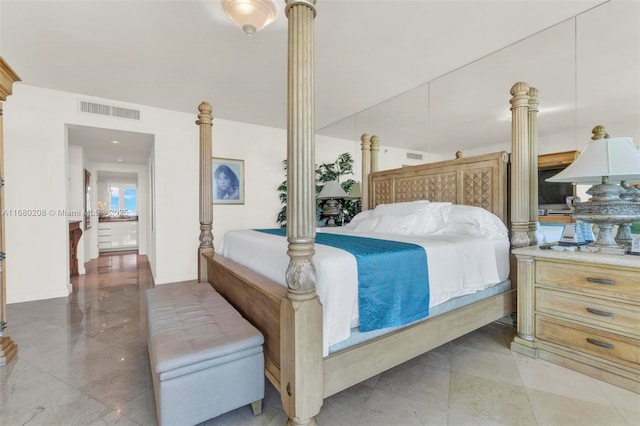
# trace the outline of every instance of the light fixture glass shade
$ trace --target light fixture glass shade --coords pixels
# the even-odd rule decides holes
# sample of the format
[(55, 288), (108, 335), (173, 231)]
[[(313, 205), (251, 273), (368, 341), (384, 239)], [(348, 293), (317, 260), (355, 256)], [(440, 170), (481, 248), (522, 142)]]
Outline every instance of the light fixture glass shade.
[(267, 25), (275, 20), (277, 16), (277, 6), (273, 0), (221, 0), (222, 8), (229, 18), (241, 28), (249, 35), (261, 30)]
[(362, 198), (360, 183), (359, 182), (355, 182), (352, 186), (348, 194), (348, 198), (351, 199), (358, 199)]
[(325, 183), (317, 198), (320, 199), (338, 199), (347, 198), (348, 194), (344, 190), (338, 181), (330, 181)]
[(614, 180), (635, 180), (640, 177), (640, 151), (634, 144), (631, 137), (600, 139), (590, 142), (577, 159), (557, 175), (546, 179), (547, 182), (562, 182), (584, 184), (591, 184), (601, 182), (603, 177), (608, 177)]

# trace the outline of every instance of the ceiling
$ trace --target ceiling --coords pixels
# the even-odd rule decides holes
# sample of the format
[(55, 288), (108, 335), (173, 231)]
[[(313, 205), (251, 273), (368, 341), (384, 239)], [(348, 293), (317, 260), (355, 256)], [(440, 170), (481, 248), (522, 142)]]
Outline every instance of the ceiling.
[[(638, 106), (638, 21), (631, 16), (631, 31), (618, 31), (615, 25), (605, 31), (592, 16), (605, 1), (536, 1), (318, 0), (315, 27), (316, 129), (323, 134), (350, 139), (359, 137), (361, 127), (380, 136), (382, 144), (424, 151), (449, 152), (449, 140), (470, 140), (468, 131), (484, 135), (468, 145), (489, 143), (508, 132), (508, 88), (518, 79), (546, 86), (540, 88), (544, 106), (568, 110), (577, 106), (578, 30), (593, 25), (598, 35), (581, 37), (586, 40), (605, 38), (602, 48), (613, 42), (637, 51), (627, 56), (635, 73), (619, 74), (615, 82), (627, 86), (625, 108)], [(276, 2), (281, 11), (276, 22), (249, 38), (223, 14), (219, 0), (145, 1), (92, 0), (64, 1), (3, 1), (0, 6), (0, 53), (20, 76), (24, 84), (196, 114), (198, 104), (205, 99), (213, 105), (214, 117), (286, 129), (287, 24), (282, 12), (284, 0)], [(626, 96), (601, 83), (592, 98), (605, 95)], [(556, 125), (567, 127), (567, 116), (558, 116)], [(119, 148), (125, 157), (128, 144), (121, 143)], [(585, 26), (575, 16), (585, 12)], [(597, 58), (597, 53), (587, 50), (584, 56)], [(88, 128), (74, 129), (79, 138)], [(638, 2), (611, 0), (618, 5)], [(119, 136), (111, 134), (104, 140), (109, 141)]]
[(128, 132), (117, 130), (67, 124), (67, 134), (69, 143), (73, 145), (83, 145), (85, 154), (89, 156), (91, 161), (111, 163), (116, 162), (131, 164), (144, 165), (148, 164), (149, 158), (153, 145), (154, 139), (154, 135), (150, 134), (133, 132)]

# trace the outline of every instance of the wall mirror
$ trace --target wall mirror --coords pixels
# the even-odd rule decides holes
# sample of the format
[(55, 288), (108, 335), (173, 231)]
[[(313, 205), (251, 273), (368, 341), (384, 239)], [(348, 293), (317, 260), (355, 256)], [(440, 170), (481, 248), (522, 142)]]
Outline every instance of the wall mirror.
[(510, 149), (510, 88), (516, 81), (526, 81), (540, 91), (539, 150), (541, 154), (583, 149), (590, 139), (592, 127), (604, 125), (612, 136), (629, 136), (640, 143), (640, 35), (637, 17), (640, 6), (635, 2), (608, 2), (486, 56), (397, 96), (329, 126), (318, 130), (319, 134), (358, 141), (362, 133), (377, 134), (382, 145), (436, 154), (448, 160), (459, 149), (467, 155)]

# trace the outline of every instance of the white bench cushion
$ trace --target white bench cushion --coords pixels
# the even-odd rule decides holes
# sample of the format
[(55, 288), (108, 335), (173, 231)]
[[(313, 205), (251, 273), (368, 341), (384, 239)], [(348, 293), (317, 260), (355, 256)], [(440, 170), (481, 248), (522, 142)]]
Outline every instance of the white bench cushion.
[(194, 425), (250, 403), (256, 415), (261, 411), (261, 400), (264, 396), (264, 360), (262, 348), (263, 335), (239, 314), (230, 304), (207, 283), (161, 285), (146, 291), (148, 345), (159, 426)]
[(245, 357), (257, 352), (262, 352), (263, 335), (240, 315), (228, 302), (207, 283), (197, 284), (175, 284), (161, 285), (147, 291), (148, 319), (148, 334), (153, 356), (152, 363), (161, 380)]

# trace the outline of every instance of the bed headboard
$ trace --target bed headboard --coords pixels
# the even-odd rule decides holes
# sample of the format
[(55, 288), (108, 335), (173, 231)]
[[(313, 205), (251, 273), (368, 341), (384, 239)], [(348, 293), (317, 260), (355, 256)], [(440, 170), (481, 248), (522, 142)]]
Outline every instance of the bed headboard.
[(405, 167), (371, 173), (369, 177), (369, 205), (371, 209), (379, 204), (420, 200), (426, 200), (478, 206), (490, 211), (507, 223), (507, 170), (509, 155), (505, 152), (484, 155)]

